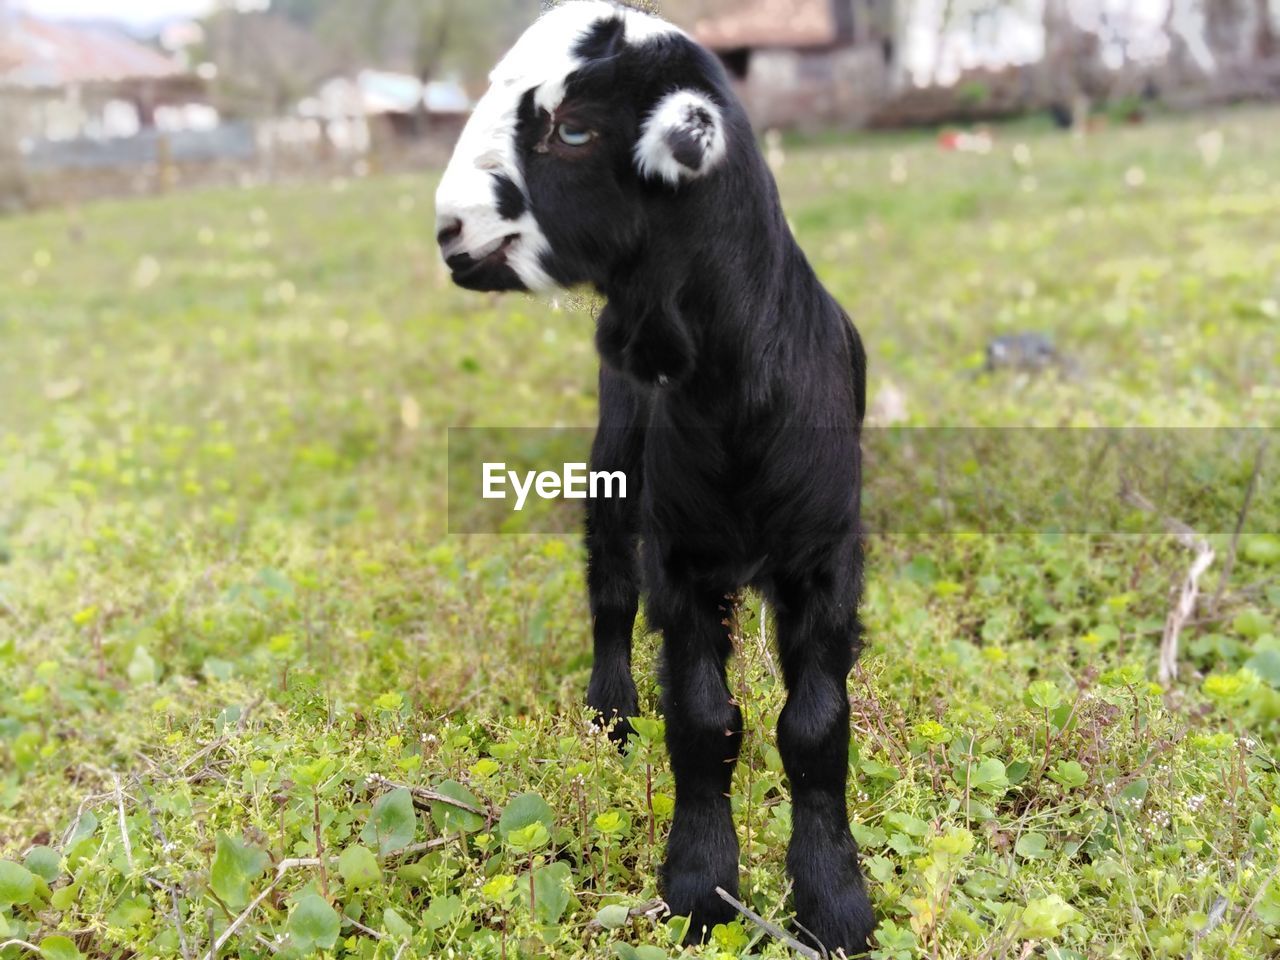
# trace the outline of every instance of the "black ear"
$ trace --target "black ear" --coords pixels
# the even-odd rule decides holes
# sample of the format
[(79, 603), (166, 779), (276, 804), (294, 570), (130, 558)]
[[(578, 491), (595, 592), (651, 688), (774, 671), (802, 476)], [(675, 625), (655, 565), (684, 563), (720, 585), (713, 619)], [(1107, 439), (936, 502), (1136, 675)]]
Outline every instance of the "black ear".
[(700, 177), (710, 172), (725, 158), (727, 147), (723, 117), (719, 106), (707, 95), (699, 91), (684, 89), (667, 95), (655, 106), (642, 125), (640, 137), (634, 149), (635, 162), (642, 176), (662, 179), (673, 185)]

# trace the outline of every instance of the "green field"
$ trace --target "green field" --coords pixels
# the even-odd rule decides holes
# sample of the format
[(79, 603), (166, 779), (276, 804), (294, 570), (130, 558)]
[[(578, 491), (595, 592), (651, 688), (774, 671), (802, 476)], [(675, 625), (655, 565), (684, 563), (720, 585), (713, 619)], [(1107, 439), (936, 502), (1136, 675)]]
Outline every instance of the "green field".
[[(449, 287), (433, 250), (433, 175), (185, 194), (0, 220), (0, 945), (0, 957), (426, 957), (676, 957), (679, 923), (646, 912), (673, 803), (656, 708), (653, 637), (637, 640), (643, 736), (619, 757), (581, 708), (591, 657), (579, 538), (446, 534), (445, 428), (592, 425), (596, 368), (590, 315), (574, 303), (472, 295)], [(1166, 691), (1155, 684), (1157, 646), (1173, 594), (1193, 555), (1168, 536), (874, 536), (868, 544), (868, 650), (854, 676), (850, 808), (881, 921), (877, 958), (1260, 958), (1280, 954), (1280, 767), (1280, 537), (1247, 531), (1216, 603), (1231, 538), (1227, 529), (1184, 638), (1181, 683)], [(789, 217), (822, 276), (859, 324), (871, 356), (873, 404), (918, 426), (1280, 426), (1280, 113), (1256, 111), (1106, 130), (1083, 143), (1035, 126), (1000, 128), (990, 155), (947, 154), (926, 134), (788, 144), (779, 177)], [(739, 611), (740, 651), (729, 672), (749, 725), (735, 788), (745, 901), (785, 926), (788, 790), (771, 734), (783, 696), (749, 595)], [(994, 335), (1047, 330), (1072, 363), (1070, 375), (982, 372), (984, 347)], [(789, 956), (750, 923), (731, 924), (695, 956)], [(1208, 488), (1238, 467), (1205, 463)]]

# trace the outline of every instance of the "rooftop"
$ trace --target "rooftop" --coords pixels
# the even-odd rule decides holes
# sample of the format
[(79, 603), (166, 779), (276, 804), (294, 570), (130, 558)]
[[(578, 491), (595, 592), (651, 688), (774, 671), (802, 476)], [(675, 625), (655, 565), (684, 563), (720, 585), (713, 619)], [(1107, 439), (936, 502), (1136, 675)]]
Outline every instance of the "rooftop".
[(30, 89), (49, 89), (81, 84), (117, 83), (123, 81), (172, 78), (183, 75), (184, 71), (176, 61), (123, 35), (100, 28), (47, 21), (19, 14), (9, 20), (7, 33), (0, 37), (0, 85)]
[(693, 31), (697, 40), (710, 49), (723, 51), (752, 47), (795, 48), (832, 46), (841, 41), (831, 0), (746, 0), (725, 14), (699, 21)]

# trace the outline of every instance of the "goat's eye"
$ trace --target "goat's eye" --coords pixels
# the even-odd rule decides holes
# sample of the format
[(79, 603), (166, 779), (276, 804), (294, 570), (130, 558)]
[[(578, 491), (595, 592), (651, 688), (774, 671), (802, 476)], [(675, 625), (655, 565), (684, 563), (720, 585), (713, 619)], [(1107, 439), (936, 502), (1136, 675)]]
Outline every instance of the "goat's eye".
[(568, 123), (560, 123), (556, 129), (556, 135), (561, 142), (572, 147), (581, 147), (587, 145), (595, 135), (591, 130)]

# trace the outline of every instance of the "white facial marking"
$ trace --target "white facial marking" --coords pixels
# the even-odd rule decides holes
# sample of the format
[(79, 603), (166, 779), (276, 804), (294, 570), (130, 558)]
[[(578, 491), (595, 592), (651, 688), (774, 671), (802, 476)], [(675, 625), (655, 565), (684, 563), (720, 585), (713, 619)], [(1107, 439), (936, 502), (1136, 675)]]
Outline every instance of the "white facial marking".
[(573, 53), (576, 46), (600, 20), (623, 18), (625, 41), (639, 44), (653, 37), (682, 32), (657, 17), (599, 0), (572, 0), (555, 7), (538, 19), (521, 37), (490, 74), (491, 87), (478, 102), (457, 143), (436, 195), (437, 229), (460, 224), (461, 232), (446, 253), (466, 252), (476, 259), (496, 250), (508, 236), (519, 236), (505, 248), (506, 261), (530, 290), (547, 290), (555, 285), (540, 264), (550, 245), (529, 210), (513, 221), (499, 215), (494, 173), (508, 177), (527, 198), (527, 192), (515, 144), (519, 105), (526, 92), (533, 90), (535, 105), (553, 115), (563, 100), (568, 77), (583, 64)]
[(725, 156), (727, 147), (722, 115), (718, 106), (706, 94), (691, 90), (680, 90), (663, 97), (643, 123), (641, 136), (635, 147), (635, 159), (642, 176), (662, 179), (673, 185), (702, 176), (716, 167)]

